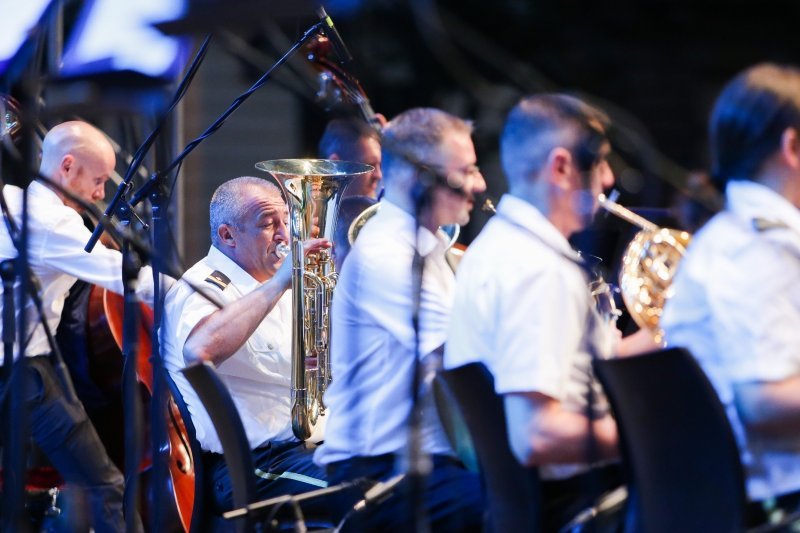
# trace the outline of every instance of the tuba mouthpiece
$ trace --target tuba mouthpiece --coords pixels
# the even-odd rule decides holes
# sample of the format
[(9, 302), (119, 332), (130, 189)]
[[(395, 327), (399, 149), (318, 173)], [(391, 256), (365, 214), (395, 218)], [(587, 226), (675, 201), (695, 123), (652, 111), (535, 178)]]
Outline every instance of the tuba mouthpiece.
[(276, 247), (276, 252), (279, 257), (284, 258), (288, 256), (291, 250), (290, 246), (285, 243), (279, 243)]

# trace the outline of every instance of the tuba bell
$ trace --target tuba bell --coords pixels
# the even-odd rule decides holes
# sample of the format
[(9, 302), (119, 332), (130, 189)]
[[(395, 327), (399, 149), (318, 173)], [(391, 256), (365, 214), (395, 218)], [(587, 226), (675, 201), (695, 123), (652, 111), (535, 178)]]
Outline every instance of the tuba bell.
[(373, 171), (373, 166), (352, 162), (316, 159), (285, 159), (258, 162), (255, 167), (271, 175), (281, 188), (289, 207), (289, 227), (292, 262), (292, 300), (293, 312), (292, 329), (291, 384), (292, 426), (295, 436), (302, 440), (308, 439), (324, 410), (323, 395), (331, 379), (329, 347), (330, 304), (337, 277), (328, 249), (304, 257), (302, 243), (311, 238), (315, 226), (319, 228), (318, 237), (332, 240), (340, 201), (345, 188), (354, 177)]
[(685, 231), (660, 227), (635, 213), (600, 194), (597, 199), (601, 207), (618, 217), (641, 228), (627, 247), (623, 255), (619, 278), (619, 285), (625, 305), (636, 323), (641, 327), (649, 329), (653, 333), (655, 341), (660, 343), (663, 339), (663, 333), (659, 324), (664, 305), (673, 293), (672, 283), (679, 263), (685, 254), (692, 235)]

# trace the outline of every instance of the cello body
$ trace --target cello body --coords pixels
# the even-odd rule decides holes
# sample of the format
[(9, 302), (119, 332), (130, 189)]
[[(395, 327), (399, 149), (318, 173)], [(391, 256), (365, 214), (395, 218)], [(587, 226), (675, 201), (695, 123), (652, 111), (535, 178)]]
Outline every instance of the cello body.
[[(153, 497), (159, 497), (167, 491), (174, 500), (175, 508), (181, 528), (188, 533), (194, 504), (195, 488), (194, 459), (188, 439), (186, 428), (180, 413), (171, 396), (167, 399), (166, 426), (169, 454), (168, 458), (169, 486), (154, 492)], [(122, 355), (119, 350), (122, 345), (123, 317), (124, 301), (123, 297), (97, 286), (93, 286), (90, 293), (88, 326), (95, 334), (89, 333), (89, 345), (106, 345), (110, 341), (96, 330), (105, 328), (105, 336), (109, 337), (109, 333), (116, 350), (118, 361), (102, 363), (118, 367), (117, 381), (121, 386)], [(153, 310), (141, 303), (136, 360), (137, 378), (142, 386), (143, 402), (148, 406), (153, 387), (153, 370), (151, 362), (152, 342)], [(149, 472), (152, 466), (152, 460), (149, 443), (150, 434), (148, 417), (145, 417), (143, 436), (144, 449), (147, 450), (141, 464), (140, 473)], [(122, 457), (124, 454), (122, 450), (113, 450), (113, 457)], [(117, 419), (122, 421), (122, 412)], [(149, 500), (144, 498), (145, 506)]]

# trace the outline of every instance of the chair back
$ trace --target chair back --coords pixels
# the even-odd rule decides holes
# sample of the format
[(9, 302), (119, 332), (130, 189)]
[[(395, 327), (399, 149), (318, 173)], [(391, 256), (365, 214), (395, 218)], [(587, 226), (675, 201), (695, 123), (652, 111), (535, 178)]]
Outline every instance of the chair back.
[(743, 530), (745, 520), (746, 498), (744, 475), (735, 438), (724, 409), (712, 385), (692, 355), (686, 349), (672, 348), (639, 356), (594, 361), (594, 369), (608, 396), (618, 424), (623, 460), (628, 478), (631, 505), (628, 514), (628, 530), (656, 533), (681, 531), (724, 532)]
[(498, 533), (510, 531), (521, 532), (538, 532), (541, 528), (541, 489), (537, 469), (521, 466), (511, 451), (507, 436), (504, 400), (494, 391), (494, 381), (492, 375), (482, 363), (472, 363), (457, 368), (443, 371), (437, 376), (441, 393), (451, 396), (465, 422), (474, 445), (489, 506), (486, 529)]
[[(255, 502), (256, 491), (255, 486), (254, 465), (252, 454), (243, 424), (229, 391), (210, 363), (199, 363), (185, 367), (182, 372), (196, 392), (207, 412), (221, 441), (224, 457), (231, 480), (232, 486), (233, 508), (240, 508)], [(249, 531), (252, 527), (248, 515), (237, 521), (236, 531)]]

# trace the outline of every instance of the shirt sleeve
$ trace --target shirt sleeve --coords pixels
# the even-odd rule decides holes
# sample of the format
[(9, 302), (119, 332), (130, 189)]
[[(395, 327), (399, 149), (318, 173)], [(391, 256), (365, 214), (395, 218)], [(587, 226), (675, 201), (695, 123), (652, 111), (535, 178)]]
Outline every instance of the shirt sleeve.
[[(98, 242), (90, 254), (83, 250), (91, 235), (77, 212), (67, 214), (53, 221), (51, 225), (41, 232), (41, 238), (33, 241), (39, 245), (33, 251), (43, 264), (90, 283), (98, 285), (118, 294), (123, 294), (122, 273), (122, 254), (118, 251), (107, 248)], [(145, 266), (139, 271), (136, 292), (140, 299), (148, 305), (153, 307), (153, 274), (150, 266)], [(167, 282), (165, 289), (171, 284)]]
[(710, 283), (712, 315), (717, 317), (714, 327), (727, 371), (734, 381), (778, 381), (800, 372), (800, 273), (800, 257), (787, 247), (760, 239), (734, 258), (727, 258), (719, 270), (725, 274)]
[[(169, 341), (173, 344), (181, 359), (183, 359), (183, 348), (191, 332), (201, 320), (220, 308), (199, 293), (183, 280), (177, 283), (168, 296), (164, 312), (169, 314), (169, 320), (175, 324), (170, 333), (175, 337)], [(214, 289), (208, 289), (207, 294), (213, 299), (220, 299), (217, 295), (213, 294)], [(185, 365), (194, 362), (184, 360)]]
[(560, 401), (565, 400), (571, 363), (579, 350), (586, 319), (586, 304), (577, 293), (568, 268), (550, 264), (547, 268), (527, 273), (521, 273), (513, 279), (503, 279), (493, 311), (497, 328), (496, 337), (496, 353), (491, 356), (490, 364), (495, 380), (495, 387), (498, 393), (523, 392), (539, 392)]

